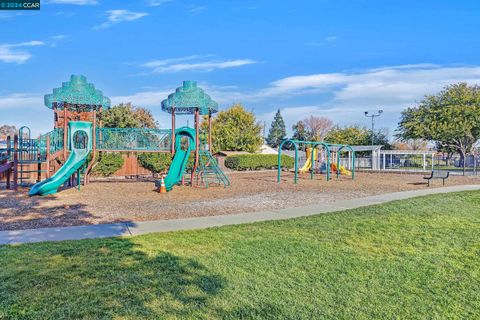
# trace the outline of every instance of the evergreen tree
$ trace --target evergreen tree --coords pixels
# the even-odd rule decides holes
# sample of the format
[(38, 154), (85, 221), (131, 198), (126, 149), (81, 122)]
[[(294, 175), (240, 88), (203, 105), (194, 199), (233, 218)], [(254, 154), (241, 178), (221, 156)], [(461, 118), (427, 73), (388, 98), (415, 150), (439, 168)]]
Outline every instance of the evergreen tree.
[(273, 121), (269, 130), (269, 133), (266, 139), (267, 144), (270, 146), (275, 148), (278, 147), (281, 142), (286, 136), (286, 129), (284, 121), (282, 116), (281, 115), (280, 110), (277, 110)]

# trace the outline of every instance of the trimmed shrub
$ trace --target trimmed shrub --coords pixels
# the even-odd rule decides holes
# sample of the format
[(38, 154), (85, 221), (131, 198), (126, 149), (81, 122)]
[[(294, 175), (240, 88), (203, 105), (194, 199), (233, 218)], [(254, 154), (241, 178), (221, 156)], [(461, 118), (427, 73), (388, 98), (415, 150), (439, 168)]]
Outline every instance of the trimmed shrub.
[(138, 155), (138, 161), (141, 166), (146, 169), (152, 172), (152, 174), (166, 172), (169, 167), (171, 163), (171, 153), (143, 153)]
[(109, 176), (113, 174), (122, 167), (124, 162), (122, 154), (118, 153), (102, 153), (98, 162), (93, 171), (97, 174), (104, 176)]
[[(278, 167), (278, 156), (273, 154), (244, 154), (242, 155), (237, 155), (227, 156), (225, 159), (225, 166), (231, 169), (241, 171), (249, 170), (270, 169), (274, 169)], [(282, 155), (281, 160), (281, 166), (287, 168), (293, 168), (294, 164), (294, 158), (287, 155)]]

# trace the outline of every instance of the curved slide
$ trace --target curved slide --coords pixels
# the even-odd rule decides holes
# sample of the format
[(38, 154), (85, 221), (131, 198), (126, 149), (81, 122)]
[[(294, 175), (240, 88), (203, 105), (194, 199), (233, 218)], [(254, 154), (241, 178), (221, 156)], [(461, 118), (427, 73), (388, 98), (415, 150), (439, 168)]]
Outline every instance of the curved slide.
[[(167, 175), (164, 180), (165, 182), (166, 190), (169, 191), (173, 188), (174, 185), (178, 184), (181, 180), (185, 170), (188, 160), (191, 151), (195, 149), (195, 130), (191, 128), (185, 127), (177, 129), (175, 143), (175, 154), (173, 158)], [(183, 151), (181, 141), (182, 137), (187, 137), (189, 140), (188, 147)], [(157, 181), (157, 188), (159, 185), (160, 181)]]
[[(92, 124), (88, 122), (78, 121), (69, 123), (69, 131), (71, 146), (71, 152), (67, 160), (59, 170), (51, 177), (32, 186), (29, 192), (29, 196), (40, 195), (47, 195), (56, 193), (59, 187), (79, 169), (84, 165), (87, 160), (92, 147), (91, 138), (91, 130)], [(80, 131), (86, 134), (86, 141), (84, 140), (82, 146), (78, 146), (78, 141), (79, 139), (76, 133)]]

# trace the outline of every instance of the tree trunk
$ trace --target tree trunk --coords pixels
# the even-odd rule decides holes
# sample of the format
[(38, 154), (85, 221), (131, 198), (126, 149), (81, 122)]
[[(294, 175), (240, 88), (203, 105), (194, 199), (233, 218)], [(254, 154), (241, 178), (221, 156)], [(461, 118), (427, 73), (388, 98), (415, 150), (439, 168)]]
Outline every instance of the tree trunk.
[(465, 176), (466, 170), (466, 152), (464, 150), (460, 150), (460, 161), (462, 161), (463, 165), (463, 176)]

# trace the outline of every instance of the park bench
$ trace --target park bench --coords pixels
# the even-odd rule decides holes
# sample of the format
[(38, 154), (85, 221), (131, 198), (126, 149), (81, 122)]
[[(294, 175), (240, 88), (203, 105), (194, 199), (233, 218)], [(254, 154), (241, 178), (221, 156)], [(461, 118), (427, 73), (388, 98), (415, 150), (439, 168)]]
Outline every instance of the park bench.
[(433, 179), (442, 179), (443, 183), (443, 185), (445, 185), (445, 181), (449, 176), (449, 171), (441, 171), (433, 170), (435, 171), (431, 171), (431, 173), (429, 176), (425, 176), (424, 179), (427, 179), (428, 183), (428, 187), (430, 184), (430, 180)]

